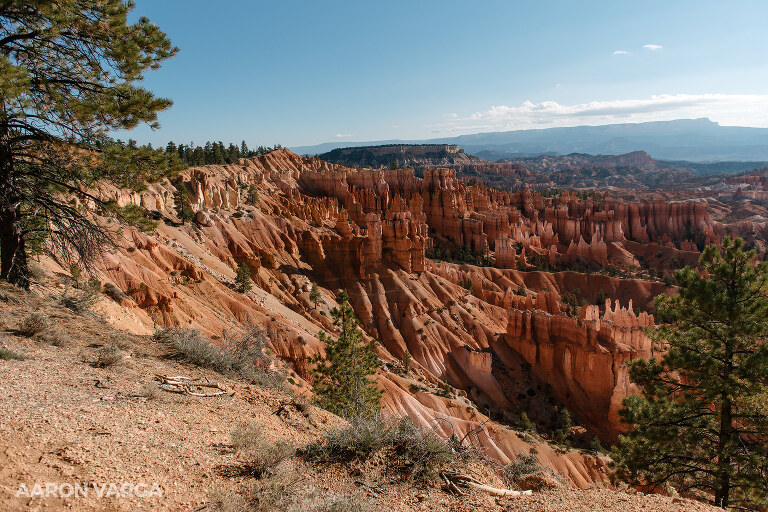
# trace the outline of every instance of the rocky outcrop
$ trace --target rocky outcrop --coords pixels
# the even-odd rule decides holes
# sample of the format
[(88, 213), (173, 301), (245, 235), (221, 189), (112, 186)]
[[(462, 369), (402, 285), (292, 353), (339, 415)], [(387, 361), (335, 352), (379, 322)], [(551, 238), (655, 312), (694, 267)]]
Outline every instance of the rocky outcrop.
[(653, 317), (642, 311), (638, 316), (634, 313), (631, 300), (625, 309), (617, 301), (611, 306), (611, 299), (606, 299), (605, 312), (601, 317), (598, 306), (583, 306), (577, 319), (538, 306), (535, 310), (510, 309), (505, 342), (524, 358), (538, 377), (552, 387), (554, 393), (585, 426), (604, 440), (614, 442), (624, 428), (619, 420), (618, 411), (624, 398), (637, 390), (630, 382), (626, 362), (635, 358), (649, 358), (652, 354), (652, 344), (645, 332), (645, 327), (653, 324)]

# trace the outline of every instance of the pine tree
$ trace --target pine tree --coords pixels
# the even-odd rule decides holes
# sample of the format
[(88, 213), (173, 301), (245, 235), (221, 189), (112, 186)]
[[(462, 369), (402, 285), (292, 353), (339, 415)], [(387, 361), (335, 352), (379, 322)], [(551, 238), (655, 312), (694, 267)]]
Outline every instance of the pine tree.
[(526, 412), (523, 412), (520, 417), (519, 426), (521, 430), (528, 432), (535, 431), (535, 429), (529, 417)]
[(230, 143), (227, 149), (227, 163), (237, 163), (240, 157), (240, 152), (239, 147), (232, 143)]
[(239, 263), (237, 268), (235, 281), (239, 292), (244, 294), (251, 290), (252, 287), (251, 274), (250, 268), (246, 262)]
[(412, 357), (407, 348), (404, 352), (402, 361), (405, 373), (408, 374), (410, 373), (412, 364)]
[(620, 438), (620, 447), (614, 451), (618, 475), (632, 483), (655, 487), (671, 484), (680, 491), (698, 490), (713, 498), (715, 504), (724, 508), (734, 505), (751, 509), (768, 506), (768, 413), (763, 402), (768, 385), (768, 262), (754, 263), (755, 251), (744, 252), (742, 239), (724, 238), (721, 248), (708, 246), (699, 260), (700, 272), (687, 267), (675, 272), (680, 294), (674, 297), (658, 296), (656, 302), (658, 319), (668, 323), (652, 332), (653, 339), (662, 344), (668, 343), (668, 350), (661, 360), (632, 361), (630, 376), (641, 387), (643, 395), (626, 397), (620, 417), (634, 428)]
[(381, 392), (369, 376), (374, 375), (379, 363), (372, 346), (363, 342), (363, 336), (352, 308), (348, 303), (349, 297), (343, 290), (336, 298), (340, 306), (330, 311), (335, 326), (339, 328), (339, 336), (336, 340), (321, 331), (320, 340), (326, 344), (325, 358), (315, 356), (311, 361), (316, 365), (313, 371), (315, 377), (314, 390), (318, 404), (325, 409), (345, 418), (353, 420), (375, 416), (380, 410), (380, 402)]
[(314, 309), (316, 309), (321, 296), (320, 293), (319, 289), (315, 283), (313, 283), (311, 287), (310, 293), (309, 296), (310, 301), (314, 304)]
[(174, 184), (176, 190), (175, 191), (173, 196), (174, 200), (174, 206), (178, 217), (183, 225), (187, 221), (191, 221), (194, 217), (194, 213), (192, 210), (186, 186), (182, 180), (176, 180)]
[(247, 190), (247, 195), (246, 202), (250, 205), (255, 206), (259, 201), (259, 192), (256, 186), (250, 184)]
[[(99, 199), (85, 192), (97, 179), (122, 183), (127, 169), (131, 178), (143, 178), (143, 159), (125, 158), (126, 169), (112, 164), (109, 158), (117, 153), (132, 154), (137, 150), (154, 160), (158, 153), (150, 149), (111, 144), (107, 134), (113, 130), (131, 129), (143, 122), (157, 128), (157, 113), (171, 107), (171, 100), (157, 97), (140, 85), (146, 70), (159, 68), (161, 62), (178, 52), (163, 32), (145, 17), (139, 17), (135, 23), (127, 22), (134, 3), (121, 0), (61, 0), (32, 2), (0, 1), (0, 177), (0, 278), (24, 288), (29, 287), (26, 242), (37, 235), (39, 226), (45, 226), (46, 234), (57, 255), (65, 259), (74, 254), (83, 265), (93, 261), (113, 239), (84, 212), (72, 206), (70, 194), (100, 204)], [(108, 143), (110, 152), (101, 152)]]
[(559, 443), (563, 443), (569, 435), (570, 430), (573, 425), (572, 418), (569, 410), (564, 406), (557, 411), (555, 429), (553, 437)]
[(198, 146), (194, 148), (191, 158), (193, 165), (201, 166), (199, 165), (206, 165), (206, 154), (205, 150), (201, 147)]

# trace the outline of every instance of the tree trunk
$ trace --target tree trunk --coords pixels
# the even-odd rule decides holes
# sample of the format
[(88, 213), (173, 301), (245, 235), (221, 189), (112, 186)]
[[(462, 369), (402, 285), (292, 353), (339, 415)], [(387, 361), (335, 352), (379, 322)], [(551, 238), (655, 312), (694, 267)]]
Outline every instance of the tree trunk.
[(721, 407), (721, 420), (719, 441), (718, 472), (715, 494), (715, 505), (724, 508), (728, 507), (729, 501), (731, 462), (729, 442), (732, 434), (732, 408), (729, 400), (726, 400)]
[[(733, 404), (726, 389), (730, 382), (733, 371), (733, 362), (734, 352), (733, 343), (734, 336), (729, 333), (724, 346), (725, 351), (721, 377), (724, 388), (721, 394), (719, 437), (718, 441), (717, 480), (715, 484), (715, 504), (720, 507), (727, 508), (729, 503), (731, 468), (731, 447), (730, 442), (733, 435)], [(735, 321), (735, 299), (731, 299), (728, 306), (730, 323), (732, 326)], [(729, 298), (737, 296), (735, 286), (731, 285), (728, 291)], [(734, 275), (736, 270), (734, 267)]]
[[(14, 191), (12, 186), (14, 178), (13, 167), (13, 155), (10, 142), (10, 135), (7, 123), (0, 121), (0, 278), (25, 289), (29, 289), (29, 277), (23, 232), (21, 222), (21, 202)], [(5, 118), (5, 111), (2, 107), (0, 114)]]
[(29, 273), (24, 238), (22, 231), (19, 205), (13, 206), (1, 205), (0, 210), (0, 278), (24, 289), (29, 289)]

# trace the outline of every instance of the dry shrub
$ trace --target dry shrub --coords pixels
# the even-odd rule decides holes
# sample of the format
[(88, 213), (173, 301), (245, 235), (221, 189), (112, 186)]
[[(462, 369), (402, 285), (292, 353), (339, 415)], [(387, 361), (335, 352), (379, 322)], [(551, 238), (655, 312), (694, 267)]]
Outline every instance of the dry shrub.
[(364, 418), (355, 420), (344, 427), (327, 433), (324, 439), (308, 446), (302, 453), (307, 459), (334, 462), (348, 461), (353, 459), (364, 460), (383, 451), (396, 457), (387, 457), (410, 477), (419, 480), (428, 480), (435, 477), (439, 469), (470, 455), (469, 450), (454, 442), (446, 442), (432, 430), (418, 428), (408, 416), (392, 424), (388, 424), (378, 417), (372, 419)]
[(154, 336), (155, 342), (164, 343), (170, 345), (174, 351), (172, 357), (184, 360), (195, 365), (211, 369), (223, 374), (241, 378), (250, 383), (277, 389), (285, 389), (284, 377), (278, 373), (267, 370), (271, 358), (264, 350), (266, 343), (266, 335), (261, 331), (248, 331), (240, 337), (235, 337), (229, 340), (224, 347), (219, 347), (213, 344), (197, 330), (189, 329), (170, 328), (157, 331)]
[(97, 358), (94, 366), (103, 367), (108, 367), (114, 365), (123, 360), (123, 355), (121, 349), (115, 345), (111, 344), (107, 344), (99, 348), (97, 352)]
[(55, 332), (48, 335), (47, 341), (52, 345), (56, 347), (64, 347), (71, 346), (73, 343), (71, 336), (65, 332)]
[(287, 441), (269, 441), (263, 437), (261, 427), (255, 423), (243, 424), (238, 425), (231, 435), (232, 444), (235, 449), (246, 461), (246, 465), (250, 473), (258, 478), (268, 474), (273, 474), (280, 463), (294, 454), (295, 450), (291, 443)]
[(6, 282), (0, 282), (0, 302), (3, 302), (15, 305), (30, 305), (29, 294), (21, 289)]
[(516, 486), (524, 490), (539, 490), (560, 487), (564, 484), (561, 477), (557, 476), (551, 469), (543, 467), (533, 453), (528, 455), (520, 453), (510, 463), (503, 467), (500, 473), (501, 478), (507, 486)]
[(142, 385), (139, 394), (144, 397), (150, 400), (154, 400), (158, 399), (162, 396), (161, 389), (155, 381), (148, 381)]
[(33, 312), (22, 320), (17, 331), (28, 337), (32, 337), (36, 334), (41, 332), (49, 327), (50, 323), (50, 318), (45, 314), (41, 312)]
[(293, 407), (305, 417), (309, 417), (311, 410), (311, 405), (309, 401), (304, 394), (292, 397), (290, 403)]
[(7, 349), (3, 347), (0, 347), (0, 360), (24, 360), (29, 358), (23, 354)]
[(128, 334), (122, 331), (113, 331), (109, 333), (109, 339), (111, 344), (116, 346), (122, 350), (125, 350), (131, 347), (131, 342), (130, 338)]
[(302, 492), (296, 485), (296, 478), (289, 479), (286, 475), (279, 474), (255, 482), (247, 486), (243, 495), (233, 493), (211, 492), (209, 509), (215, 512), (367, 512), (370, 508), (370, 502), (356, 495), (350, 494), (332, 494), (323, 496), (319, 495), (316, 489)]
[(46, 272), (44, 268), (36, 263), (30, 262), (28, 266), (30, 277), (32, 279), (39, 282), (46, 277)]
[(80, 314), (90, 310), (97, 301), (99, 296), (99, 291), (94, 287), (89, 287), (78, 291), (71, 295), (66, 292), (64, 294), (59, 300), (59, 304), (67, 308), (76, 313)]
[(538, 472), (526, 475), (518, 479), (515, 483), (521, 490), (530, 490), (536, 492), (538, 492), (560, 488), (563, 486), (563, 482), (550, 473), (540, 471)]
[(249, 505), (245, 497), (233, 492), (224, 492), (220, 490), (215, 490), (209, 493), (209, 499), (210, 501), (207, 510), (211, 510), (213, 512), (244, 512), (249, 510), (253, 510)]
[(347, 494), (337, 494), (324, 497), (317, 500), (309, 509), (313, 512), (363, 512), (370, 509), (369, 503), (363, 501), (355, 495)]
[(103, 287), (103, 293), (108, 297), (119, 304), (126, 300), (130, 300), (130, 297), (128, 295), (115, 285), (111, 283), (105, 283)]

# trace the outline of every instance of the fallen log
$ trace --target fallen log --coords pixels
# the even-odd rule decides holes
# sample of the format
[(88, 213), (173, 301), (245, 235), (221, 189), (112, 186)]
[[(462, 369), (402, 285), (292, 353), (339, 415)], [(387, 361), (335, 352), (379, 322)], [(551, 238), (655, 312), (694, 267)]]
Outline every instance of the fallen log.
[[(171, 377), (159, 374), (155, 374), (155, 379), (160, 382), (159, 387), (164, 391), (192, 396), (205, 397), (221, 396), (227, 394), (232, 395), (235, 393), (229, 390), (218, 383), (196, 380), (182, 376), (175, 376)], [(200, 388), (212, 388), (219, 390), (215, 392), (203, 392)]]
[(446, 483), (446, 488), (454, 494), (461, 495), (466, 494), (458, 486), (470, 487), (487, 493), (496, 496), (516, 496), (532, 494), (531, 490), (521, 491), (510, 489), (497, 488), (481, 483), (471, 476), (448, 471), (444, 471), (439, 474)]

